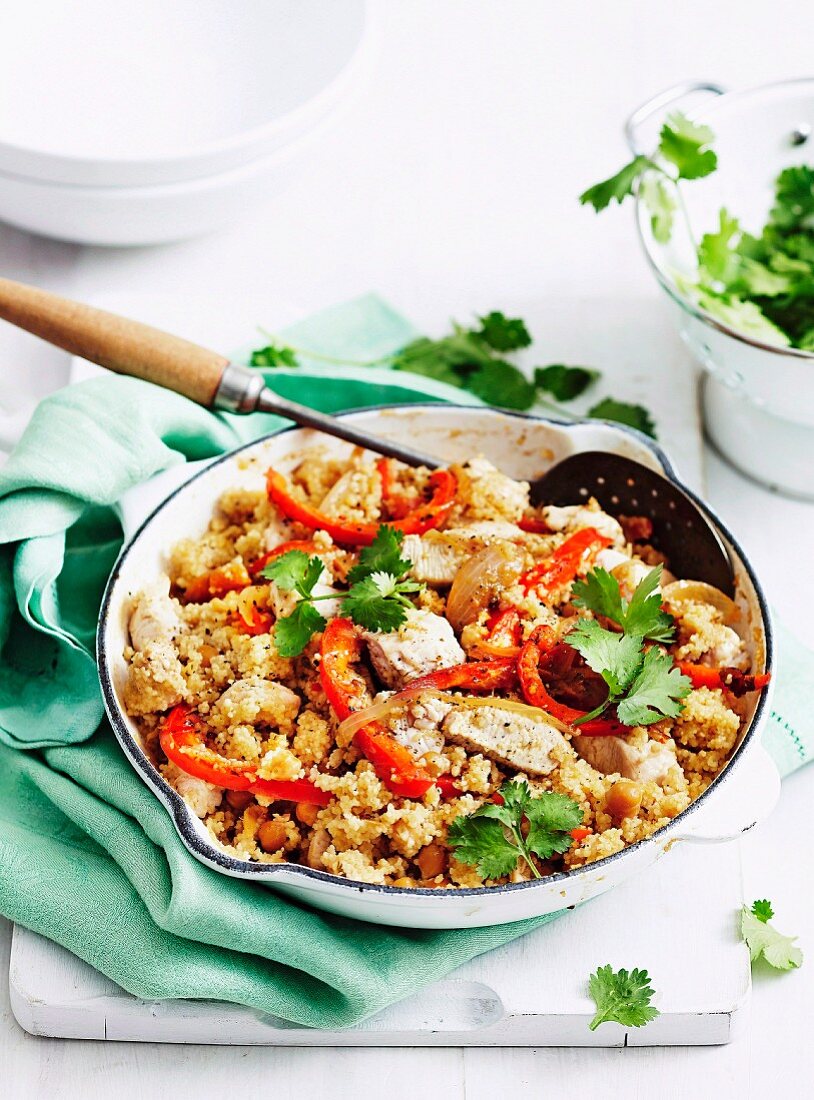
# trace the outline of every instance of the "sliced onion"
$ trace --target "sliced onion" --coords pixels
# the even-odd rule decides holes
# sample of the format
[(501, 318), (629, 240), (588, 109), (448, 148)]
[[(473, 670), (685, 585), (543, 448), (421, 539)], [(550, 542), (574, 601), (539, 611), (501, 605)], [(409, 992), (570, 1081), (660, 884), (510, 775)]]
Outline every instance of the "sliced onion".
[(415, 686), (408, 688), (351, 715), (342, 722), (338, 728), (338, 734), (350, 738), (361, 728), (374, 722), (380, 722), (394, 711), (402, 711), (410, 701), (420, 697), (434, 698), (456, 706), (474, 709), (485, 707), (489, 707), (524, 716), (536, 721), (544, 720), (548, 724), (562, 732), (573, 733), (573, 729), (541, 709), (520, 701), (496, 696), (463, 696), (428, 687)]
[(728, 596), (718, 589), (704, 582), (692, 580), (679, 580), (665, 586), (662, 591), (663, 598), (666, 602), (673, 603), (687, 602), (691, 601), (711, 604), (721, 611), (726, 622), (734, 622), (740, 618), (740, 609)]
[(256, 605), (256, 601), (261, 588), (257, 586), (251, 585), (244, 588), (238, 592), (237, 601), (237, 605), (238, 611), (243, 620), (248, 624), (253, 623), (253, 609)]
[(486, 547), (465, 562), (456, 575), (449, 592), (446, 608), (446, 616), (456, 631), (474, 621), (496, 592), (511, 585), (523, 570), (523, 560), (517, 547), (508, 542), (495, 542)]

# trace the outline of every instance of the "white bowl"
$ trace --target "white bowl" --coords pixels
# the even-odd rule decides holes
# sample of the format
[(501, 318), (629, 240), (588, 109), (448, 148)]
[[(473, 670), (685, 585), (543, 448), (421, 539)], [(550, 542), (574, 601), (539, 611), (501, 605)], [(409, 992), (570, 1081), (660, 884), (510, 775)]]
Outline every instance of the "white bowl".
[[(696, 268), (694, 248), (679, 218), (671, 241), (664, 245), (655, 240), (645, 205), (637, 196), (637, 225), (647, 258), (659, 282), (673, 304), (681, 336), (704, 369), (703, 404), (707, 432), (718, 448), (734, 465), (759, 482), (795, 496), (814, 500), (814, 353), (768, 344), (745, 335), (702, 310), (679, 289), (677, 278), (693, 279)], [(709, 125), (715, 134), (718, 168), (710, 177), (681, 184), (695, 237), (717, 228), (719, 210), (723, 205), (754, 233), (762, 229), (772, 204), (774, 179), (784, 167), (814, 162), (814, 144), (795, 144), (791, 136), (800, 126), (814, 131), (814, 78), (784, 82), (735, 93), (724, 92), (715, 85), (688, 83), (660, 94), (633, 113), (626, 128), (633, 151), (643, 151), (637, 129), (649, 117), (675, 108), (684, 97), (703, 90), (714, 94), (686, 113), (696, 121)]]
[(353, 83), (360, 62), (367, 24), (365, 0), (328, 4), (320, 0), (239, 0), (142, 0), (137, 4), (111, 4), (106, 0), (69, 4), (62, 0), (30, 0), (5, 8), (0, 46), (0, 173), (20, 178), (83, 186), (152, 186), (217, 175), (265, 156), (310, 130), (341, 101)]
[[(134, 767), (170, 813), (183, 842), (195, 857), (222, 873), (260, 883), (327, 911), (382, 924), (421, 928), (474, 927), (506, 923), (579, 904), (613, 887), (652, 863), (679, 841), (716, 841), (732, 839), (766, 815), (780, 792), (776, 767), (760, 745), (759, 731), (768, 713), (769, 695), (764, 691), (751, 705), (738, 746), (726, 767), (697, 801), (652, 837), (586, 867), (533, 882), (490, 888), (450, 890), (403, 889), (352, 882), (301, 865), (255, 863), (230, 857), (214, 845), (208, 832), (144, 754), (137, 725), (125, 714), (121, 695), (128, 671), (124, 656), (130, 595), (166, 569), (168, 551), (177, 540), (205, 531), (220, 493), (238, 484), (262, 486), (264, 470), (272, 463), (285, 471), (297, 460), (291, 454), (317, 439), (311, 430), (285, 429), (208, 464), (178, 489), (179, 471), (170, 471), (129, 501), (122, 516), (127, 533), (135, 516), (159, 504), (125, 546), (108, 584), (100, 616), (97, 650), (105, 706), (117, 738)], [(377, 434), (407, 441), (420, 440), (423, 448), (448, 460), (462, 460), (479, 450), (514, 477), (535, 478), (560, 458), (577, 451), (597, 450), (628, 455), (671, 478), (675, 474), (662, 451), (640, 434), (614, 425), (592, 422), (571, 425), (483, 408), (411, 405), (347, 414)], [(733, 538), (710, 513), (735, 565), (739, 601), (748, 624), (747, 640), (757, 666), (772, 669), (771, 630), (765, 600), (753, 571)], [(319, 436), (332, 450), (347, 454), (348, 445)]]
[(221, 173), (182, 182), (138, 187), (95, 187), (66, 185), (0, 173), (0, 219), (24, 229), (57, 239), (89, 245), (118, 246), (148, 245), (181, 240), (219, 229), (291, 185), (308, 167), (317, 152), (316, 141), (327, 122), (322, 123), (307, 134), (263, 157)]

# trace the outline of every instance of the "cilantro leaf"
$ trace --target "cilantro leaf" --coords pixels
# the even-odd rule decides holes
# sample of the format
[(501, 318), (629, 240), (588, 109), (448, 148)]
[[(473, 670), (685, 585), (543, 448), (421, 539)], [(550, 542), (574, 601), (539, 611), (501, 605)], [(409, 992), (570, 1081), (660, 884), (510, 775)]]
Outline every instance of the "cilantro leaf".
[(526, 804), (525, 811), (529, 826), (526, 842), (527, 847), (542, 859), (548, 859), (556, 853), (563, 853), (569, 849), (573, 842), (571, 831), (580, 825), (583, 819), (583, 813), (579, 805), (567, 796), (552, 792), (544, 792), (537, 797), (530, 797)]
[(488, 314), (479, 318), (481, 325), (479, 336), (493, 349), (504, 352), (525, 348), (532, 344), (531, 337), (523, 320), (518, 318), (507, 318), (502, 312), (493, 311)]
[(537, 389), (550, 393), (559, 401), (570, 401), (581, 395), (600, 375), (600, 371), (580, 366), (568, 366), (561, 364), (553, 364), (536, 368), (534, 375), (534, 383)]
[(524, 376), (520, 370), (504, 360), (494, 360), (479, 366), (467, 376), (466, 388), (480, 398), (487, 404), (518, 410), (526, 410), (534, 404), (536, 394), (534, 385)]
[(797, 937), (787, 937), (778, 932), (768, 921), (768, 916), (762, 915), (767, 911), (762, 907), (769, 903), (754, 903), (761, 906), (760, 915), (753, 913), (744, 905), (741, 910), (741, 934), (749, 949), (750, 958), (753, 962), (762, 956), (770, 966), (780, 970), (787, 970), (800, 967), (803, 961), (802, 951), (794, 945)]
[(277, 620), (273, 629), (273, 639), (278, 652), (282, 657), (295, 657), (301, 654), (314, 634), (323, 630), (327, 624), (326, 620), (308, 600), (300, 600), (290, 615)]
[(763, 899), (754, 901), (751, 910), (752, 914), (765, 924), (775, 915), (770, 901)]
[(455, 851), (456, 858), (464, 863), (475, 866), (483, 879), (497, 879), (510, 874), (516, 867), (520, 853), (513, 841), (509, 839), (500, 822), (473, 814), (456, 818), (450, 825), (448, 831), (448, 843)]
[(590, 409), (587, 415), (592, 418), (608, 420), (624, 424), (634, 428), (651, 437), (656, 439), (656, 431), (654, 422), (649, 412), (642, 405), (621, 402), (611, 398), (605, 398)]
[(639, 155), (627, 164), (614, 175), (590, 187), (579, 196), (580, 203), (584, 205), (588, 204), (594, 207), (596, 212), (602, 211), (614, 200), (621, 204), (626, 197), (633, 194), (636, 183), (648, 169), (655, 167), (654, 163), (649, 157)]
[(360, 553), (359, 562), (348, 572), (348, 581), (353, 584), (376, 572), (384, 572), (400, 578), (413, 566), (409, 560), (401, 558), (400, 553), (404, 538), (403, 532), (389, 525), (381, 525), (373, 541), (369, 546), (363, 547)]
[[(540, 874), (531, 858), (533, 853), (544, 859), (566, 851), (573, 842), (571, 831), (581, 823), (583, 816), (581, 808), (566, 796), (548, 792), (534, 796), (526, 779), (505, 782), (500, 791), (501, 802), (485, 803), (471, 814), (458, 816), (449, 826), (448, 842), (461, 862), (475, 865), (483, 878), (500, 878), (513, 871), (522, 857), (535, 877), (539, 878)], [(529, 823), (527, 836), (523, 836), (522, 827), (524, 819)]]
[(627, 690), (627, 695), (617, 703), (618, 718), (624, 724), (630, 726), (646, 726), (665, 717), (678, 717), (682, 708), (680, 701), (691, 691), (691, 681), (674, 666), (671, 657), (654, 646), (646, 652), (640, 668)]
[(655, 240), (663, 244), (668, 242), (671, 236), (675, 210), (677, 205), (666, 180), (651, 173), (644, 175), (640, 185), (640, 193), (642, 200), (651, 216), (651, 229)]
[(717, 157), (714, 151), (708, 148), (714, 138), (713, 131), (707, 126), (695, 124), (684, 115), (677, 112), (667, 118), (660, 132), (659, 153), (677, 167), (679, 178), (688, 179), (702, 178), (714, 171), (717, 165)]
[(650, 1003), (655, 992), (650, 985), (650, 978), (646, 970), (635, 969), (629, 972), (624, 969), (614, 972), (609, 964), (598, 969), (589, 979), (589, 992), (596, 1005), (596, 1012), (589, 1025), (590, 1030), (596, 1030), (600, 1024), (610, 1021), (618, 1022), (624, 1026), (641, 1027), (654, 1019), (661, 1013)]
[(294, 349), (281, 345), (270, 344), (265, 347), (252, 351), (249, 363), (251, 367), (274, 368), (283, 366), (294, 367), (300, 366)]
[(775, 187), (775, 203), (770, 214), (770, 225), (785, 230), (797, 228), (802, 225), (810, 229), (814, 218), (814, 168), (807, 165), (785, 168), (778, 176)]
[(304, 597), (310, 596), (313, 589), (323, 572), (324, 564), (318, 556), (311, 557), (302, 550), (291, 550), (273, 559), (261, 571), (261, 576), (272, 581), (283, 591), (295, 591)]
[(388, 632), (398, 629), (407, 619), (407, 610), (413, 606), (407, 595), (419, 591), (422, 586), (416, 581), (398, 581), (397, 578), (386, 573), (374, 573), (353, 585), (344, 599), (344, 611), (357, 624), (369, 630)]
[(642, 651), (641, 638), (635, 635), (620, 634), (606, 630), (595, 620), (581, 619), (575, 628), (568, 633), (567, 642), (580, 652), (591, 669), (601, 674), (608, 687), (611, 701), (628, 690), (642, 663)]
[(662, 610), (659, 589), (663, 567), (659, 565), (649, 571), (637, 585), (629, 602), (622, 596), (619, 584), (615, 577), (600, 567), (589, 572), (584, 579), (574, 582), (571, 599), (577, 605), (609, 619), (621, 626), (626, 633), (662, 643), (672, 642), (674, 635), (674, 621), (672, 616)]
[(698, 257), (699, 267), (702, 271), (702, 281), (708, 279), (715, 283), (720, 283), (727, 286), (734, 282), (740, 270), (741, 258), (737, 250), (737, 246), (741, 238), (741, 227), (739, 221), (730, 215), (724, 207), (719, 210), (719, 226), (717, 232), (704, 234), (698, 247)]

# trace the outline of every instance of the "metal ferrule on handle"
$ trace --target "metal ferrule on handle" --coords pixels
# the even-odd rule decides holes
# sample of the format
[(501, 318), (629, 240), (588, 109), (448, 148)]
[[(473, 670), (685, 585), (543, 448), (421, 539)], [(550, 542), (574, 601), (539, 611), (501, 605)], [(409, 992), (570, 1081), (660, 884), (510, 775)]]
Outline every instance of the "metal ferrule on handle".
[(442, 465), (438, 458), (379, 436), (373, 439), (369, 431), (358, 429), (348, 419), (331, 417), (277, 395), (265, 385), (263, 376), (257, 371), (231, 362), (224, 371), (213, 404), (215, 408), (235, 413), (261, 411), (276, 414), (291, 420), (301, 426), (313, 428), (367, 449), (373, 444), (376, 452), (399, 460), (411, 466), (423, 466), (434, 469)]

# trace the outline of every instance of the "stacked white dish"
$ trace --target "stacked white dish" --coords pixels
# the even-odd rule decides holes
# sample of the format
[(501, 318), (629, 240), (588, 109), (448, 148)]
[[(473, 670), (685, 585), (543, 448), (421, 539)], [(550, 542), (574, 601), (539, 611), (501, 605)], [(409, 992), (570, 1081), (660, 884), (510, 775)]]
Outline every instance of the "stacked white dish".
[(62, 0), (29, 0), (6, 14), (0, 46), (0, 220), (64, 240), (105, 245), (147, 244), (187, 237), (222, 226), (256, 200), (275, 194), (307, 165), (306, 153), (349, 97), (363, 72), (369, 41), (366, 0), (346, 0), (342, 5), (327, 5), (319, 0), (241, 0), (143, 0), (139, 5), (113, 5), (101, 0), (71, 6)]

